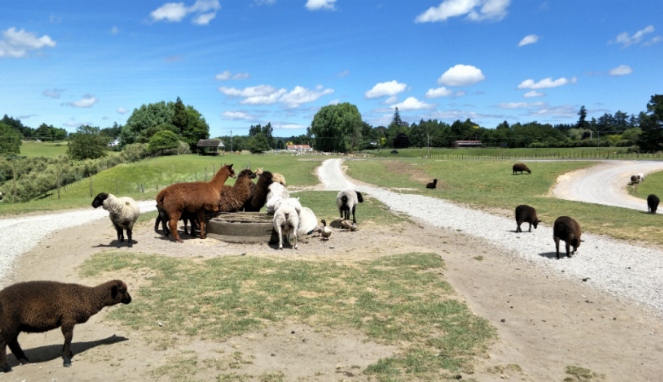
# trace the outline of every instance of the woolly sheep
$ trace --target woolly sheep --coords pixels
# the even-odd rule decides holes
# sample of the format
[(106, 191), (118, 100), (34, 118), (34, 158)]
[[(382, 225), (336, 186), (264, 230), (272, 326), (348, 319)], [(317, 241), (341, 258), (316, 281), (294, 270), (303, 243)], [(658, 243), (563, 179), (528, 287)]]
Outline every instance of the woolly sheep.
[(302, 207), (299, 213), (299, 222), (298, 235), (301, 236), (310, 235), (317, 226), (317, 217), (311, 209), (307, 207)]
[(529, 232), (531, 232), (532, 225), (536, 229), (540, 221), (537, 217), (535, 209), (529, 206), (525, 205), (518, 205), (515, 210), (515, 217), (517, 224), (517, 228), (516, 232), (522, 232), (521, 225), (523, 223), (529, 223)]
[(636, 175), (638, 179), (638, 182), (642, 182), (645, 180), (645, 176), (644, 173), (640, 173)]
[(4, 201), (3, 200), (3, 195), (1, 191), (0, 193), (0, 202)]
[(276, 210), (280, 204), (283, 199), (289, 198), (289, 193), (287, 189), (280, 183), (275, 182), (271, 184), (268, 188), (266, 208), (268, 213), (273, 214)]
[(649, 213), (656, 214), (657, 208), (660, 202), (660, 200), (656, 195), (652, 194), (650, 194), (647, 199), (648, 209)]
[(426, 187), (428, 189), (436, 189), (437, 181), (439, 180), (435, 179), (434, 178), (433, 182), (427, 184)]
[(129, 247), (132, 247), (132, 229), (137, 220), (140, 215), (140, 210), (138, 204), (131, 197), (124, 197), (116, 198), (113, 194), (105, 193), (99, 193), (91, 203), (94, 208), (101, 206), (109, 212), (109, 216), (117, 232), (118, 243), (117, 245), (118, 249), (124, 240), (123, 230), (127, 230), (127, 234)]
[[(559, 241), (561, 240), (565, 241), (566, 247), (566, 253), (569, 258), (576, 252), (581, 242), (581, 229), (578, 223), (573, 219), (567, 216), (561, 216), (555, 220), (553, 228), (553, 236), (556, 247), (556, 255), (557, 259), (560, 259), (559, 248)], [(573, 251), (570, 253), (570, 246), (573, 246)]]
[(513, 174), (516, 174), (518, 172), (522, 173), (521, 174), (525, 171), (531, 174), (531, 170), (528, 168), (526, 164), (522, 163), (517, 163), (512, 166), (513, 171)]
[(279, 249), (283, 249), (283, 235), (287, 235), (289, 241), (292, 234), (295, 240), (294, 249), (298, 249), (297, 234), (299, 226), (299, 214), (301, 210), (287, 203), (278, 208), (274, 215), (273, 226), (279, 238)]
[(11, 371), (6, 355), (7, 344), (19, 363), (24, 364), (29, 362), (17, 340), (19, 332), (40, 333), (61, 327), (64, 338), (63, 358), (65, 367), (70, 367), (73, 354), (70, 349), (73, 336), (73, 329), (76, 324), (87, 322), (90, 317), (106, 307), (115, 305), (120, 303), (129, 304), (132, 300), (125, 283), (120, 280), (112, 280), (94, 287), (89, 287), (77, 284), (68, 284), (50, 281), (33, 281), (20, 283), (9, 286), (0, 291), (0, 371), (5, 372)]
[(355, 212), (357, 204), (363, 202), (363, 197), (360, 192), (349, 189), (342, 191), (338, 193), (336, 200), (337, 207), (339, 208), (340, 215), (342, 219), (350, 220), (349, 219), (350, 212), (352, 212), (353, 219), (353, 223), (356, 223)]

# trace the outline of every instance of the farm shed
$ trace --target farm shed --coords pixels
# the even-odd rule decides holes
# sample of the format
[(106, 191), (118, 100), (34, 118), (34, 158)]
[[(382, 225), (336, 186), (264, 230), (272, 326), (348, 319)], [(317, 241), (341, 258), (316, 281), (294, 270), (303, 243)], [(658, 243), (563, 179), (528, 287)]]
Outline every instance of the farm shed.
[(199, 155), (219, 155), (219, 148), (225, 149), (223, 142), (219, 139), (202, 139), (197, 143), (197, 147), (199, 150)]

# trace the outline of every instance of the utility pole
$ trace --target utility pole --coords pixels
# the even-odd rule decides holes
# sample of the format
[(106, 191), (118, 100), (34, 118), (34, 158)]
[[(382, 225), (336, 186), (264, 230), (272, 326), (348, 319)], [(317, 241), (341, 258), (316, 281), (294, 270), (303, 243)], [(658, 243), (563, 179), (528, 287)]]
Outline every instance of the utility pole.
[(232, 130), (230, 131), (231, 135), (231, 154), (233, 151), (233, 139)]
[(600, 145), (600, 131), (597, 131), (597, 149), (599, 149)]
[(427, 143), (428, 147), (427, 156), (430, 156), (430, 135), (427, 131), (428, 141), (428, 145)]

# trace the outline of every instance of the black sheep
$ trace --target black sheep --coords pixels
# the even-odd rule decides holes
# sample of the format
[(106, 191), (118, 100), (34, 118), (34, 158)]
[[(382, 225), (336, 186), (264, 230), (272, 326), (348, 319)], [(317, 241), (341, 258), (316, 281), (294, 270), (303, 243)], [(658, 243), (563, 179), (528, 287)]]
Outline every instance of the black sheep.
[(394, 150), (391, 151), (391, 154), (398, 154), (399, 152), (398, 151), (394, 149)]
[(513, 165), (513, 174), (515, 174), (518, 172), (522, 173), (523, 172), (525, 171), (531, 174), (531, 170), (523, 163), (517, 163)]
[(73, 354), (70, 349), (74, 325), (87, 322), (89, 318), (105, 307), (115, 305), (120, 303), (129, 304), (132, 300), (127, 290), (127, 285), (119, 280), (112, 280), (94, 287), (89, 287), (77, 284), (68, 284), (51, 281), (32, 281), (15, 284), (5, 288), (0, 293), (0, 371), (7, 372), (12, 370), (7, 361), (6, 350), (7, 345), (22, 365), (29, 362), (17, 340), (19, 332), (40, 333), (61, 327), (65, 339), (63, 353), (64, 367), (70, 367)]
[[(553, 237), (555, 242), (557, 259), (560, 259), (559, 250), (559, 241), (562, 240), (566, 242), (566, 253), (569, 258), (576, 252), (581, 242), (581, 229), (578, 223), (572, 218), (565, 216), (561, 216), (555, 220), (553, 231)], [(570, 252), (570, 246), (573, 246), (573, 252)]]
[(436, 189), (437, 179), (434, 179), (433, 182), (427, 184), (426, 187), (426, 188), (431, 189)]
[(529, 206), (525, 205), (518, 205), (515, 210), (515, 217), (517, 224), (517, 228), (516, 232), (522, 232), (521, 228), (521, 224), (525, 222), (529, 224), (529, 232), (531, 232), (532, 225), (536, 229), (540, 221), (537, 217), (535, 209)]
[(650, 194), (647, 199), (648, 209), (650, 213), (655, 214), (660, 201), (660, 200), (656, 195), (652, 194)]

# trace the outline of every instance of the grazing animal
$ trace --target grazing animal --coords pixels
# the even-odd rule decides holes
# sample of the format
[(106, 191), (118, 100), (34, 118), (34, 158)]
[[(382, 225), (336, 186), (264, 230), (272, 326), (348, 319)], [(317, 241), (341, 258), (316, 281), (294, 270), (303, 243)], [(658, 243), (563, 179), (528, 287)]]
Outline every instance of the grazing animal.
[(0, 202), (4, 201), (3, 200), (3, 195), (1, 191), (0, 193)]
[(20, 283), (9, 286), (0, 291), (0, 371), (7, 372), (12, 370), (7, 361), (6, 350), (7, 345), (22, 365), (29, 362), (17, 340), (19, 332), (40, 333), (61, 327), (64, 338), (63, 359), (65, 368), (71, 366), (71, 359), (73, 355), (70, 349), (73, 336), (73, 329), (76, 324), (87, 322), (89, 318), (105, 307), (112, 306), (120, 303), (129, 304), (132, 300), (125, 283), (119, 280), (112, 280), (94, 287), (89, 287), (77, 284), (68, 284), (51, 281), (33, 281)]
[(639, 183), (638, 177), (636, 175), (632, 175), (630, 179), (631, 181), (632, 186), (634, 184)]
[(433, 182), (427, 184), (426, 187), (428, 189), (436, 189), (437, 181), (437, 179), (434, 179)]
[(239, 211), (249, 198), (250, 196), (250, 185), (254, 183), (250, 180), (256, 178), (256, 174), (249, 169), (245, 169), (240, 172), (234, 185), (235, 186), (223, 186), (220, 195), (220, 200), (218, 206), (218, 212), (234, 212)]
[(394, 149), (394, 150), (391, 151), (391, 154), (398, 154), (399, 152), (398, 151)]
[(273, 174), (268, 171), (264, 171), (259, 177), (257, 183), (251, 183), (251, 190), (249, 199), (247, 200), (242, 208), (243, 211), (252, 212), (259, 212), (260, 210), (265, 204), (267, 196), (268, 188), (273, 182)]
[(644, 181), (645, 177), (644, 173), (640, 173), (636, 175), (638, 182), (642, 182)]
[(289, 193), (287, 189), (280, 183), (274, 183), (271, 184), (268, 188), (267, 198), (266, 199), (267, 201), (265, 205), (268, 213), (274, 213), (278, 208), (283, 200), (289, 198)]
[(302, 236), (309, 235), (313, 232), (317, 225), (317, 218), (314, 212), (310, 208), (306, 207), (301, 207), (299, 214), (299, 219), (298, 236)]
[(521, 228), (521, 224), (525, 222), (529, 223), (529, 232), (531, 232), (532, 225), (536, 229), (540, 221), (537, 217), (535, 209), (529, 206), (525, 205), (518, 205), (515, 210), (515, 217), (517, 224), (517, 228), (516, 232), (522, 232)]
[(324, 224), (321, 226), (317, 226), (314, 230), (314, 232), (316, 232), (320, 233), (322, 239), (329, 240), (327, 239), (331, 236), (332, 232), (331, 228), (326, 224), (326, 220), (323, 219), (320, 221)]
[(273, 182), (275, 183), (279, 183), (285, 187), (286, 185), (286, 181), (283, 175), (279, 173), (273, 173)]
[[(553, 237), (555, 242), (557, 259), (560, 259), (559, 248), (559, 241), (561, 240), (565, 241), (566, 247), (566, 253), (569, 258), (576, 252), (581, 242), (581, 229), (578, 223), (572, 218), (565, 216), (561, 216), (555, 220), (553, 228)], [(571, 253), (570, 251), (570, 246), (574, 247)]]
[(233, 164), (222, 166), (209, 182), (200, 182), (180, 183), (174, 184), (163, 189), (157, 196), (157, 205), (164, 209), (167, 215), (170, 219), (169, 226), (171, 232), (176, 241), (182, 242), (177, 232), (177, 223), (185, 210), (193, 213), (197, 213), (200, 224), (201, 238), (205, 239), (205, 211), (215, 212), (218, 211), (221, 190), (228, 177), (235, 177), (235, 173), (233, 169)]
[(656, 195), (652, 194), (650, 194), (647, 199), (648, 209), (650, 213), (655, 214), (660, 201), (660, 200)]
[(523, 163), (517, 163), (513, 165), (513, 174), (515, 174), (518, 172), (522, 173), (521, 174), (525, 171), (531, 174), (531, 170)]
[[(184, 223), (184, 232), (189, 235), (195, 236), (195, 230), (200, 230), (200, 225), (198, 220), (197, 213), (193, 213), (185, 210), (180, 218)], [(167, 238), (170, 234), (170, 231), (167, 226), (170, 219), (167, 214), (165, 210), (157, 205), (158, 214), (156, 219), (154, 228), (156, 233), (158, 233), (158, 227), (161, 223), (163, 233)], [(189, 234), (188, 226), (189, 222), (191, 226), (191, 231)]]
[(363, 197), (360, 192), (348, 189), (349, 190), (344, 190), (338, 193), (336, 200), (337, 207), (339, 208), (340, 215), (342, 219), (349, 220), (350, 213), (352, 211), (353, 223), (356, 223), (355, 213), (357, 204), (359, 203), (363, 203)]
[(295, 240), (294, 249), (298, 249), (297, 235), (299, 224), (299, 214), (301, 210), (289, 204), (285, 204), (280, 206), (274, 215), (273, 226), (279, 238), (279, 249), (283, 249), (283, 235), (287, 235), (288, 241), (290, 241), (290, 236), (293, 235)]
[(92, 207), (97, 208), (101, 206), (109, 212), (109, 216), (116, 230), (118, 242), (117, 247), (119, 248), (124, 239), (123, 231), (126, 230), (127, 234), (129, 247), (132, 247), (132, 229), (137, 220), (140, 215), (140, 210), (138, 204), (131, 197), (124, 197), (116, 198), (113, 194), (103, 193), (99, 193), (92, 202)]

